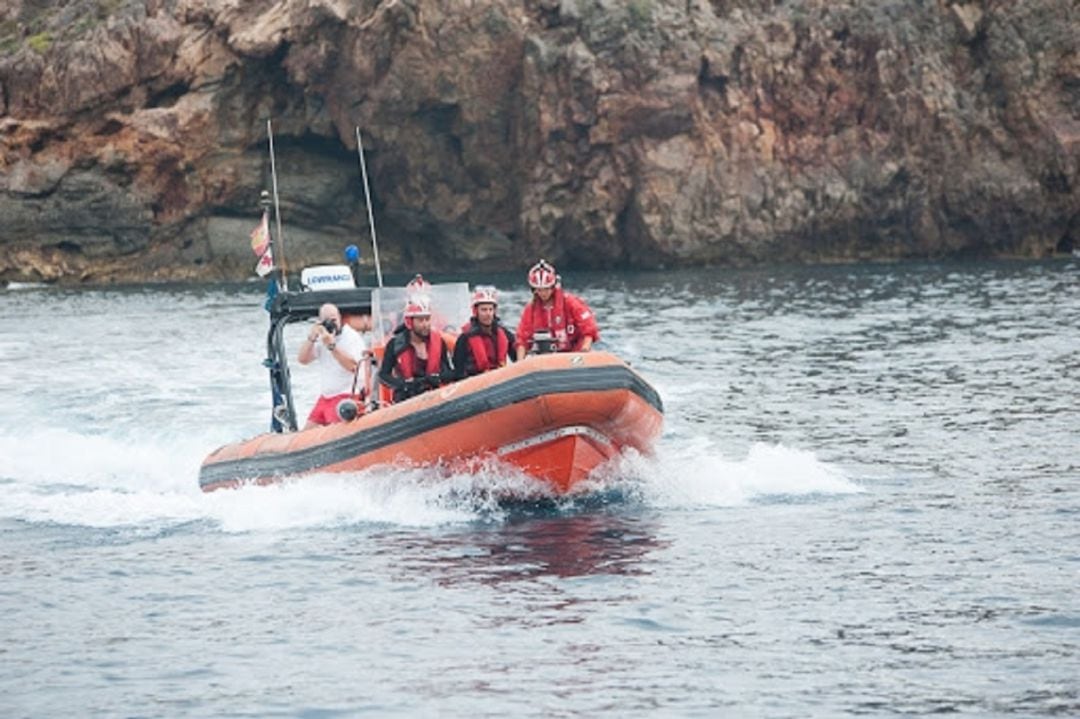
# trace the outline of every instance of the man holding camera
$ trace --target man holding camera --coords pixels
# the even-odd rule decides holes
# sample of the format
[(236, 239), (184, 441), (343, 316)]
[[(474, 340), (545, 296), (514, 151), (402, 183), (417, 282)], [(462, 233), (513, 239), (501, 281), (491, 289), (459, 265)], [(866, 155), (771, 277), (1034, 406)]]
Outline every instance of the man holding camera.
[(339, 405), (345, 400), (354, 400), (353, 410), (360, 405), (357, 374), (358, 369), (365, 356), (365, 343), (359, 334), (351, 327), (343, 323), (339, 309), (335, 305), (328, 303), (320, 307), (318, 319), (311, 327), (298, 355), (298, 361), (305, 365), (316, 361), (320, 374), (320, 395), (303, 429), (342, 421), (346, 418), (339, 410)]

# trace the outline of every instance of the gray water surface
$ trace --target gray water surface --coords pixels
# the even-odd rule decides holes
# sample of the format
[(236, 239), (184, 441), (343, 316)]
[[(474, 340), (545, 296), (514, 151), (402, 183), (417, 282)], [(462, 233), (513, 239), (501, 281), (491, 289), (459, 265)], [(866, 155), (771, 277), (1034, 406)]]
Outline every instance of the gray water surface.
[[(22, 287), (0, 292), (0, 717), (657, 716), (1080, 715), (1080, 261), (1067, 261), (564, 275), (568, 288), (587, 298), (600, 318), (605, 347), (628, 360), (661, 392), (667, 410), (656, 457), (628, 457), (605, 473), (592, 493), (563, 502), (499, 502), (490, 490), (517, 488), (525, 480), (497, 466), (477, 477), (399, 468), (202, 495), (196, 486), (199, 462), (214, 447), (266, 429), (269, 387), (261, 362), (265, 328), (260, 286), (64, 290)], [(293, 367), (302, 413), (315, 393), (314, 372)], [(507, 286), (501, 314), (515, 323), (526, 293)]]

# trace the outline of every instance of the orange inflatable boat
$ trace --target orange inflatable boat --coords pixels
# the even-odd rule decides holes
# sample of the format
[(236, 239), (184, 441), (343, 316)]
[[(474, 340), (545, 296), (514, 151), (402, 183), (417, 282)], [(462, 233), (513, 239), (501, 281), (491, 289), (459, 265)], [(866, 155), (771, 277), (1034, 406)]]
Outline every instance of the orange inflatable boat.
[(502, 368), (457, 382), (342, 423), (297, 432), (269, 433), (218, 449), (204, 461), (199, 477), (204, 492), (251, 482), (264, 484), (311, 473), (356, 471), (377, 465), (420, 466), (442, 464), (468, 466), (471, 460), (497, 457), (546, 482), (558, 493), (570, 492), (598, 466), (628, 446), (648, 454), (661, 430), (663, 405), (657, 392), (624, 362), (606, 352), (535, 355)]
[[(606, 352), (537, 354), (495, 370), (442, 386), (397, 404), (375, 402), (369, 390), (369, 410), (345, 422), (298, 431), (298, 413), (293, 398), (285, 336), (288, 323), (316, 320), (321, 304), (334, 303), (348, 323), (351, 317), (370, 317), (370, 337), (377, 354), (401, 320), (401, 311), (413, 288), (356, 287), (349, 267), (326, 266), (304, 269), (301, 291), (288, 292), (276, 274), (266, 306), (270, 316), (265, 367), (269, 370), (272, 401), (271, 432), (216, 449), (203, 462), (198, 483), (204, 492), (249, 483), (265, 484), (308, 474), (358, 471), (376, 465), (419, 466), (445, 465), (467, 469), (479, 460), (500, 459), (549, 484), (556, 493), (569, 492), (602, 463), (628, 447), (648, 454), (661, 430), (663, 409), (659, 394), (624, 362)], [(423, 293), (431, 300), (433, 329), (453, 334), (472, 314), (466, 283), (423, 284)], [(363, 386), (372, 391), (371, 362), (363, 362)]]

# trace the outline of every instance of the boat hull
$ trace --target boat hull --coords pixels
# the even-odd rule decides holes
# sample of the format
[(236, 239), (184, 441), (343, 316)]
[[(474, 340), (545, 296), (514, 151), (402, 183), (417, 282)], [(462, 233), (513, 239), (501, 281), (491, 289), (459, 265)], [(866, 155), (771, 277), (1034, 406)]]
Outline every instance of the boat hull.
[(200, 487), (205, 491), (251, 483), (264, 484), (307, 474), (359, 471), (377, 465), (428, 466), (496, 457), (545, 482), (557, 493), (570, 492), (597, 467), (627, 447), (649, 454), (662, 426), (662, 403), (655, 390), (621, 360), (605, 352), (539, 355), (488, 373), (457, 382), (345, 423), (285, 434), (269, 433), (220, 448), (205, 459), (200, 472)]

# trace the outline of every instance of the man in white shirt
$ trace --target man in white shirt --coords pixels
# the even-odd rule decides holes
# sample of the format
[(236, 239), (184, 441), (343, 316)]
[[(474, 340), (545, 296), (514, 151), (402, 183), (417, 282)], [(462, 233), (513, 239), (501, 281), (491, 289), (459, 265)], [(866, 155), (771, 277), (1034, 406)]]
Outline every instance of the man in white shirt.
[(320, 377), (320, 396), (308, 417), (304, 429), (343, 421), (337, 409), (342, 400), (355, 400), (360, 407), (359, 395), (364, 386), (357, 378), (357, 370), (365, 356), (365, 343), (359, 334), (349, 326), (343, 323), (339, 309), (328, 302), (320, 307), (317, 322), (311, 326), (307, 338), (298, 354), (298, 361), (304, 365), (317, 361)]

